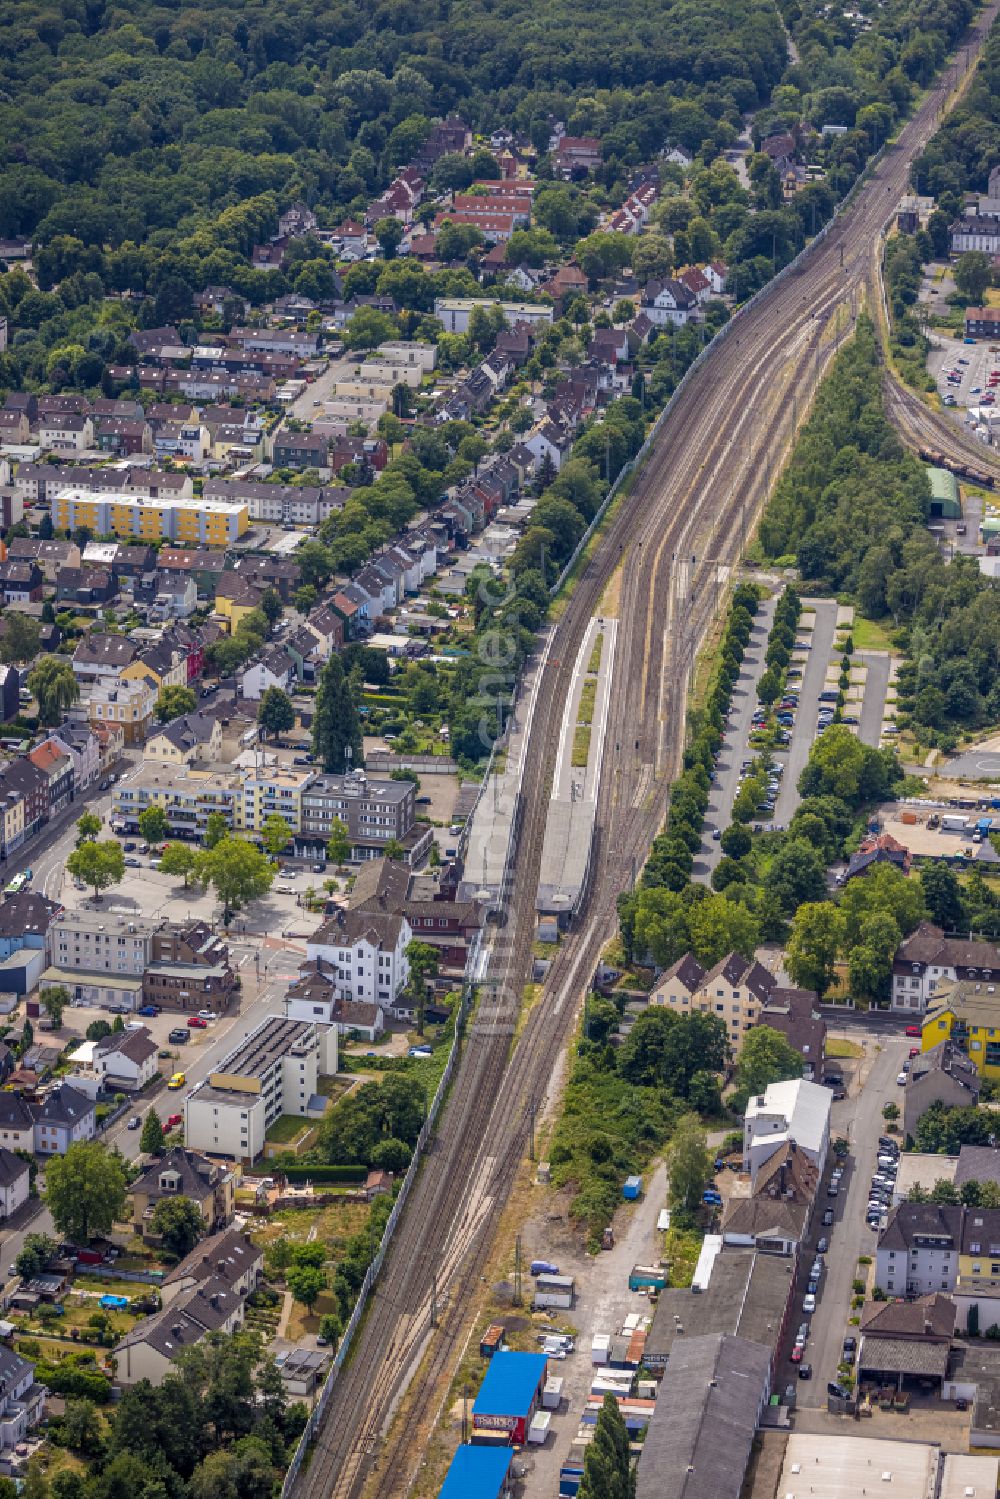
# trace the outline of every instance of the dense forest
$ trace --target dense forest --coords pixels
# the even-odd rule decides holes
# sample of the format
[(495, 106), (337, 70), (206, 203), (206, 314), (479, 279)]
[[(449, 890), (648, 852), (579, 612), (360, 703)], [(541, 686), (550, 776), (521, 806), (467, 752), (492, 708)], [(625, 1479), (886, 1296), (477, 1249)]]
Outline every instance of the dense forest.
[(834, 590), (853, 593), (864, 615), (896, 624), (909, 659), (899, 675), (901, 722), (909, 715), (924, 741), (952, 747), (957, 731), (1000, 719), (1000, 678), (997, 671), (997, 644), (1000, 639), (1000, 591), (982, 575), (974, 558), (957, 557), (948, 563), (925, 526), (930, 495), (925, 470), (900, 444), (884, 413), (876, 341), (871, 322), (862, 316), (855, 339), (838, 355), (761, 525), (761, 544), (769, 557), (795, 551), (803, 578)]
[(974, 78), (962, 100), (951, 113), (913, 166), (911, 176), (915, 191), (937, 197), (945, 214), (953, 217), (961, 212), (965, 191), (985, 193), (990, 170), (1000, 162), (1000, 30), (995, 28), (986, 44)]

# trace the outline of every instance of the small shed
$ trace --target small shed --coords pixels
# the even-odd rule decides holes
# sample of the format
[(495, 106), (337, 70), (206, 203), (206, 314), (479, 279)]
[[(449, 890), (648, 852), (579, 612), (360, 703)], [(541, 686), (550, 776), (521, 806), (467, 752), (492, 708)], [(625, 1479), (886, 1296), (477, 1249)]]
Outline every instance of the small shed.
[(506, 1433), (512, 1443), (524, 1443), (533, 1413), (538, 1409), (547, 1375), (547, 1359), (544, 1354), (510, 1351), (498, 1351), (491, 1360), (472, 1411), (474, 1432), (486, 1435)]
[(439, 1494), (439, 1499), (498, 1499), (511, 1492), (513, 1454), (509, 1448), (463, 1445), (457, 1449)]

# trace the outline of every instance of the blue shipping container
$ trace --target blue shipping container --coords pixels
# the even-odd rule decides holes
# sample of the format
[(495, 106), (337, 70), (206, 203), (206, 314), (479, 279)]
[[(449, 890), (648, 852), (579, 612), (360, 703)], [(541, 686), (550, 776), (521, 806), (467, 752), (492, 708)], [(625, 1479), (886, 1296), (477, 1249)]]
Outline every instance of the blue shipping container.
[(628, 1200), (635, 1200), (640, 1196), (642, 1184), (642, 1180), (640, 1176), (636, 1175), (631, 1175), (626, 1180), (623, 1187), (623, 1197)]

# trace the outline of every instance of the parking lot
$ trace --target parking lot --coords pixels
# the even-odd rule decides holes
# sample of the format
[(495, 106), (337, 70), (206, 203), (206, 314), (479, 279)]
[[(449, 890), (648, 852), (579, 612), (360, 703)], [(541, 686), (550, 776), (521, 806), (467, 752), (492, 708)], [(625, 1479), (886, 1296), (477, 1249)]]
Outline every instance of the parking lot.
[(837, 604), (831, 600), (805, 601), (796, 634), (797, 643), (789, 670), (788, 688), (798, 693), (798, 706), (794, 716), (791, 741), (781, 758), (785, 768), (781, 791), (774, 811), (774, 821), (785, 827), (791, 819), (799, 802), (798, 782), (815, 738), (819, 719), (820, 693), (826, 690), (826, 675), (832, 652), (837, 620)]
[(1000, 373), (1000, 345), (991, 345), (985, 341), (970, 343), (937, 332), (928, 359), (928, 366), (944, 403), (961, 408), (996, 407), (998, 392), (990, 392), (990, 376), (995, 372)]

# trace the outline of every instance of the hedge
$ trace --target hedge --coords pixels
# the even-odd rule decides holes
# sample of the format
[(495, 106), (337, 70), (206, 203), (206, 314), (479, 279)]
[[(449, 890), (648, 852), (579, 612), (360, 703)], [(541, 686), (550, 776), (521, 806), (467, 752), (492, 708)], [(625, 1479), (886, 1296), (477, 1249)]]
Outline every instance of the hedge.
[(322, 1182), (355, 1184), (366, 1181), (369, 1169), (362, 1165), (326, 1164), (303, 1164), (279, 1168), (289, 1182)]

